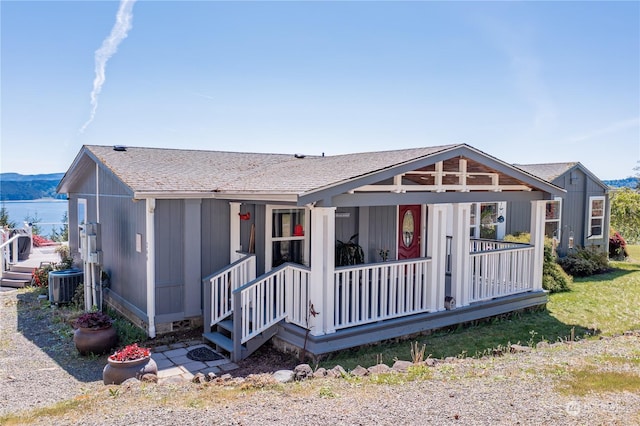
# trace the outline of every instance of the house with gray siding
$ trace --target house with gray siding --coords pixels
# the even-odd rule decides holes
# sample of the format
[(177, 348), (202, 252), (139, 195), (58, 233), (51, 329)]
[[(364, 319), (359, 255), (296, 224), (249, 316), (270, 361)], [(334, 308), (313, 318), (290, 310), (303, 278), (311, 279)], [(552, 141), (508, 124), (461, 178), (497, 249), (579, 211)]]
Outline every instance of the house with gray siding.
[[(576, 247), (593, 248), (604, 253), (608, 253), (609, 230), (610, 220), (610, 204), (608, 194), (608, 186), (579, 162), (515, 165), (519, 168), (566, 190), (565, 194), (547, 203), (545, 218), (545, 234), (555, 241), (557, 254), (564, 256)], [(510, 213), (509, 232), (516, 232), (526, 228), (529, 212), (526, 203), (511, 203), (509, 207)]]
[[(327, 156), (316, 156), (83, 145), (57, 189), (69, 197), (70, 249), (85, 271), (85, 303), (89, 306), (103, 300), (146, 330), (150, 337), (189, 326), (202, 326), (206, 340), (235, 359), (244, 358), (269, 339), (289, 348), (303, 349), (309, 354), (316, 355), (544, 304), (548, 297), (541, 287), (545, 217), (548, 201), (565, 195), (563, 188), (465, 144)], [(529, 245), (500, 241), (512, 220), (506, 205), (528, 206), (529, 223), (521, 226), (532, 235)], [(336, 265), (336, 241), (348, 241), (352, 235), (363, 250), (364, 263)], [(108, 288), (100, 285), (101, 270), (110, 276)]]

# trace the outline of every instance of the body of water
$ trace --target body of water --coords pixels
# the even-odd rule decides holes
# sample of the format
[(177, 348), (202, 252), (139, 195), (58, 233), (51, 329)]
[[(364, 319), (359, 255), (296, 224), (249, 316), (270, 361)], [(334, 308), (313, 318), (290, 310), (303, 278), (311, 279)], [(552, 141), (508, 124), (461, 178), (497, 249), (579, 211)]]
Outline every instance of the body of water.
[(22, 227), (24, 222), (37, 219), (40, 225), (42, 236), (49, 236), (53, 228), (59, 230), (62, 225), (63, 214), (68, 211), (68, 202), (65, 200), (22, 200), (20, 201), (2, 201), (0, 207), (4, 207), (8, 214), (10, 221), (15, 222), (18, 228)]

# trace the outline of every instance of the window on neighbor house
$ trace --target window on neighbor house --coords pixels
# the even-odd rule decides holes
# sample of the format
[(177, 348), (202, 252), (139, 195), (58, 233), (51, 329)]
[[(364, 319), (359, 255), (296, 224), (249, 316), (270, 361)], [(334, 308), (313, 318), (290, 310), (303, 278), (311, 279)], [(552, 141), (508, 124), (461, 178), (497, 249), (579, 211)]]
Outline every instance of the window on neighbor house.
[(545, 234), (547, 237), (555, 239), (557, 241), (559, 241), (561, 237), (561, 214), (562, 202), (561, 198), (557, 198), (552, 201), (548, 201), (546, 205), (545, 224)]
[(587, 238), (602, 238), (603, 236), (604, 219), (605, 209), (605, 197), (601, 196), (593, 196), (589, 198), (589, 234)]
[(305, 209), (284, 209), (274, 208), (271, 215), (272, 221), (271, 228), (271, 266), (276, 267), (282, 264), (289, 262), (301, 264), (306, 264), (306, 257), (305, 253), (307, 232), (305, 232)]

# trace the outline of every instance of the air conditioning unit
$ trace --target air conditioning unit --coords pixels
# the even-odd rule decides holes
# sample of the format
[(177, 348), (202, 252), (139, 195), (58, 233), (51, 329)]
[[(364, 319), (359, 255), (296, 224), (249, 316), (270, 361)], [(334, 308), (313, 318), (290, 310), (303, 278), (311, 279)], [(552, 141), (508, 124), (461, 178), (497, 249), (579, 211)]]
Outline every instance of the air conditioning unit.
[(71, 302), (77, 288), (83, 281), (83, 271), (76, 269), (69, 269), (67, 270), (53, 271), (49, 272), (48, 280), (49, 292), (49, 301), (52, 303), (67, 303)]

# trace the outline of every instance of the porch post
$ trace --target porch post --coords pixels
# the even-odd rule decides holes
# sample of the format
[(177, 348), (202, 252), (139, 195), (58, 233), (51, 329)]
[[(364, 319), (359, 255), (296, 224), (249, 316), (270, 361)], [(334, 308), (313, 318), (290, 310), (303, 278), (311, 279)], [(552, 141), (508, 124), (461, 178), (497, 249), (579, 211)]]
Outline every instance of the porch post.
[(471, 203), (457, 203), (453, 205), (453, 232), (451, 244), (451, 286), (452, 294), (456, 302), (456, 307), (461, 306), (467, 306), (469, 303), (470, 278), (469, 273), (470, 249), (470, 219)]
[(334, 315), (334, 282), (335, 260), (335, 207), (311, 207), (311, 242), (309, 303), (313, 305), (315, 312), (319, 313), (315, 316), (309, 315), (310, 334), (316, 336), (335, 332)]
[(427, 236), (426, 255), (431, 258), (431, 264), (429, 278), (430, 286), (429, 309), (432, 311), (439, 311), (444, 309), (445, 287), (446, 247), (446, 218), (447, 210), (446, 205), (436, 204), (428, 204)]
[(238, 260), (239, 256), (237, 252), (241, 250), (240, 239), (240, 221), (239, 216), (241, 203), (237, 202), (229, 202), (230, 208), (230, 235), (229, 233), (230, 242), (229, 246), (230, 248), (230, 252), (229, 263), (233, 263), (234, 261)]
[(545, 225), (544, 227), (547, 200), (532, 200), (531, 205), (530, 245), (531, 243), (534, 247), (531, 271), (531, 277), (532, 289), (535, 291), (542, 290), (542, 282), (544, 255), (544, 237)]

